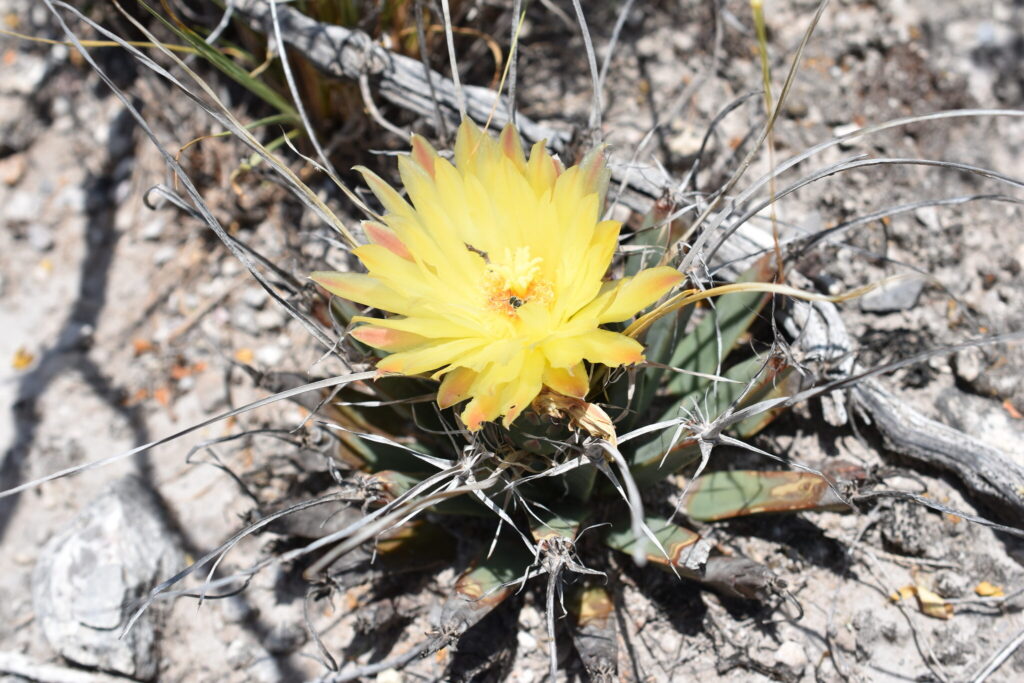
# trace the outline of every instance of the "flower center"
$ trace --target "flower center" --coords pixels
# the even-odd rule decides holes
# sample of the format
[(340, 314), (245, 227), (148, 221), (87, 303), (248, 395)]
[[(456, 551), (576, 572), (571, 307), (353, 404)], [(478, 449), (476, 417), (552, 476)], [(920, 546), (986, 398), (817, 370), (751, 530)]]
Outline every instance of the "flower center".
[(552, 300), (553, 294), (550, 283), (540, 275), (540, 267), (544, 260), (538, 257), (531, 257), (529, 247), (520, 247), (513, 250), (506, 248), (502, 258), (488, 265), (484, 275), (483, 285), (487, 307), (511, 317), (517, 317), (517, 310), (526, 303), (535, 302), (545, 304)]

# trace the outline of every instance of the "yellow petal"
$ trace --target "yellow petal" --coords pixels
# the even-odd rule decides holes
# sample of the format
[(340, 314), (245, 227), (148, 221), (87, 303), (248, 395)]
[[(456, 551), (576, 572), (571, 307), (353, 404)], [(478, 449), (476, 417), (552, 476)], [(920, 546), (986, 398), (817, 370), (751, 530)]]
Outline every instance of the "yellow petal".
[(596, 193), (599, 197), (599, 205), (604, 206), (607, 189), (610, 179), (610, 170), (607, 165), (605, 145), (600, 145), (586, 154), (580, 165), (583, 176), (584, 193)]
[(556, 368), (549, 365), (544, 371), (543, 380), (544, 385), (561, 394), (581, 399), (585, 397), (589, 390), (589, 378), (584, 364), (581, 362), (569, 368)]
[(474, 157), (479, 151), (485, 136), (475, 123), (464, 117), (457, 131), (456, 141), (454, 149), (456, 164), (461, 172), (467, 172), (474, 164)]
[(577, 336), (547, 341), (542, 349), (552, 366), (565, 368), (576, 365), (581, 359), (614, 367), (633, 364), (643, 361), (643, 347), (639, 342), (616, 332), (600, 329), (596, 329)]
[(414, 349), (389, 355), (377, 364), (377, 368), (382, 371), (410, 375), (414, 375), (433, 370), (456, 362), (462, 354), (480, 345), (479, 339), (452, 339), (428, 343)]
[[(466, 247), (467, 241), (459, 231), (468, 230), (464, 207), (459, 207), (455, 216), (449, 213), (434, 178), (429, 175), (417, 164), (407, 157), (399, 157), (398, 164), (403, 183), (415, 208), (419, 221), (425, 226), (429, 227), (429, 233), (439, 248), (446, 262), (442, 264), (447, 272), (454, 274), (462, 273), (467, 274), (479, 271), (478, 257)], [(443, 159), (438, 159), (435, 165), (435, 175), (446, 174), (451, 167), (450, 163)]]
[(525, 172), (527, 165), (525, 157), (523, 152), (521, 139), (517, 130), (510, 122), (502, 130), (499, 140), (503, 154), (513, 162), (516, 168), (521, 172)]
[(542, 389), (542, 377), (546, 361), (542, 353), (537, 352), (527, 354), (521, 371), (515, 381), (509, 382), (506, 389), (502, 392), (504, 401), (499, 410), (503, 416), (503, 424), (508, 427), (536, 397)]
[(384, 247), (396, 255), (407, 260), (414, 260), (405, 244), (401, 241), (391, 228), (375, 221), (362, 221), (361, 225), (369, 240), (373, 243)]
[(537, 195), (542, 195), (552, 190), (558, 175), (558, 166), (545, 148), (546, 140), (541, 140), (533, 145), (527, 167), (526, 176)]
[(468, 403), (461, 416), (468, 429), (475, 431), (485, 422), (493, 421), (503, 412), (502, 407), (510, 402), (509, 388), (511, 379), (521, 374), (523, 359), (521, 354), (517, 357), (509, 357), (506, 362), (491, 363), (478, 372), (474, 381), (469, 390), (472, 400)]
[(385, 246), (374, 244), (368, 244), (355, 248), (353, 252), (368, 270), (371, 276), (384, 282), (396, 290), (419, 296), (429, 294), (433, 280), (428, 274), (423, 272), (416, 264), (397, 255)]
[(469, 397), (472, 384), (476, 379), (477, 373), (466, 368), (458, 367), (445, 374), (438, 391), (438, 404), (442, 409), (447, 408)]
[(499, 413), (497, 397), (493, 395), (480, 394), (475, 396), (467, 405), (460, 417), (469, 431), (474, 432), (479, 430), (483, 423), (495, 420)]
[(593, 237), (582, 258), (576, 256), (574, 267), (566, 263), (564, 269), (572, 268), (575, 275), (573, 280), (565, 285), (560, 303), (566, 316), (573, 315), (601, 293), (604, 277), (618, 244), (618, 237), (621, 227), (619, 221), (602, 221), (595, 226)]
[(429, 142), (421, 136), (414, 134), (411, 141), (411, 157), (415, 161), (429, 174), (433, 177), (435, 160), (439, 158), (437, 152)]
[(405, 314), (409, 313), (412, 305), (408, 298), (395, 292), (378, 280), (365, 274), (328, 271), (319, 271), (311, 274), (310, 278), (329, 292), (342, 298), (358, 303), (394, 313)]
[(621, 322), (630, 318), (656, 301), (685, 278), (683, 274), (671, 267), (664, 266), (644, 270), (631, 278), (622, 280), (616, 290), (615, 296), (603, 311), (598, 312), (597, 319), (599, 323)]
[(375, 348), (391, 352), (404, 351), (421, 345), (429, 340), (419, 335), (374, 325), (364, 325), (351, 330), (350, 335), (361, 342)]
[(409, 218), (413, 217), (412, 207), (404, 200), (400, 194), (385, 181), (372, 171), (362, 166), (357, 166), (353, 169), (360, 173), (371, 190), (381, 203), (386, 212)]
[(361, 316), (353, 316), (352, 323), (368, 323), (394, 330), (415, 334), (430, 339), (465, 337), (479, 337), (478, 332), (472, 328), (461, 326), (449, 319), (419, 315), (400, 318), (395, 317), (384, 319)]

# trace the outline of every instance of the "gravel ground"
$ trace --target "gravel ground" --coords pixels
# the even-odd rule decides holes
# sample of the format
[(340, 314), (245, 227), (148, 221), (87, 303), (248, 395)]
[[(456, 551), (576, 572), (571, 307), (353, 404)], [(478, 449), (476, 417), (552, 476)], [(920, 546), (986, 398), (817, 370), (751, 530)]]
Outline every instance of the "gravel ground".
[[(1, 488), (121, 452), (265, 395), (235, 361), (263, 370), (336, 373), (304, 331), (264, 294), (208, 231), (170, 206), (152, 210), (142, 201), (148, 188), (167, 179), (161, 158), (94, 74), (64, 46), (38, 46), (0, 35), (0, 406)], [(1024, 628), (1024, 546), (1007, 536), (904, 503), (885, 503), (859, 516), (825, 512), (716, 526), (715, 542), (770, 566), (787, 583), (804, 616), (789, 604), (758, 606), (731, 600), (627, 563), (606, 567), (618, 592), (622, 680), (799, 681), (971, 680), (991, 655)], [(58, 570), (76, 515), (118, 495), (110, 485), (129, 476), (148, 502), (133, 503), (123, 525), (159, 529), (139, 541), (154, 558), (168, 538), (167, 560), (131, 598), (239, 530), (256, 504), (289, 500), (308, 476), (295, 447), (266, 436), (218, 446), (215, 456), (242, 476), (236, 483), (216, 467), (185, 463), (191, 445), (248, 429), (287, 428), (303, 421), (303, 411), (280, 404), (203, 430), (153, 451), (0, 501), (0, 680), (64, 680), (42, 668), (49, 663), (66, 673), (89, 660), (54, 645), (40, 575)], [(1010, 0), (970, 3), (944, 2), (832, 3), (810, 43), (773, 140), (779, 161), (859, 126), (945, 109), (1021, 109), (1024, 104), (1024, 6)], [(1024, 212), (1014, 202), (975, 201), (920, 209), (860, 225), (796, 264), (818, 282), (851, 288), (895, 274), (919, 273), (923, 287), (904, 310), (881, 310), (868, 299), (843, 306), (844, 318), (867, 366), (981, 334), (1017, 331), (1024, 325)], [(716, 33), (708, 3), (684, 0), (669, 7), (640, 1), (628, 16), (608, 74), (603, 129), (619, 158), (629, 159), (654, 124), (659, 127), (635, 158), (685, 173), (710, 120), (738, 96), (761, 87), (748, 5), (727, 1)], [(245, 592), (228, 600), (167, 602), (152, 613), (153, 642), (137, 644), (146, 654), (100, 667), (121, 675), (165, 681), (296, 681), (323, 672), (303, 621), (304, 584), (283, 568), (258, 574)], [(918, 410), (973, 435), (1023, 464), (1024, 359), (1019, 348), (998, 347), (939, 358), (884, 378), (885, 384)], [(319, 226), (276, 186), (248, 179), (238, 195), (228, 187), (240, 153), (226, 138), (191, 147), (182, 157), (220, 219), (263, 254), (284, 254), (278, 266), (301, 277), (307, 264), (341, 259)], [(1019, 187), (933, 166), (859, 168), (816, 183), (780, 201), (775, 213), (784, 235), (820, 229), (886, 207), (922, 200), (997, 193), (1020, 197)], [(381, 658), (418, 642), (455, 574), (449, 569), (395, 586), (356, 582), (311, 616), (338, 659)], [(856, 155), (958, 161), (1024, 179), (1024, 118), (980, 116), (911, 124), (824, 151), (794, 171), (800, 175)], [(460, 647), (416, 663), (402, 681), (460, 671), (463, 680), (539, 681), (547, 675), (543, 587), (529, 588), (472, 630)], [(548, 5), (573, 16), (570, 2), (550, 2), (533, 7), (523, 28), (519, 101), (524, 112), (559, 129), (587, 121), (590, 84), (582, 40)], [(866, 465), (900, 466), (866, 425), (830, 428), (814, 405), (798, 408), (762, 436), (761, 446), (814, 466), (836, 457)], [(100, 61), (133, 96), (171, 150), (211, 130), (193, 106), (107, 50)], [(734, 168), (762, 111), (754, 97), (718, 126), (699, 186), (714, 189)], [(778, 85), (814, 9), (814, 2), (767, 3), (771, 61)], [(984, 514), (952, 478), (906, 470), (898, 481), (956, 509)], [(0, 13), (12, 31), (56, 36), (43, 4), (0, 0)], [(913, 584), (952, 601), (951, 619), (929, 617), (912, 598), (893, 602), (892, 592)], [(288, 541), (273, 531), (245, 539), (223, 569), (240, 568)], [(617, 15), (612, 3), (586, 9), (599, 57), (603, 55)], [(80, 552), (67, 561), (104, 586), (133, 578), (106, 574), (113, 560), (86, 563)], [(557, 641), (570, 680), (586, 679), (561, 625)], [(80, 624), (117, 632), (102, 604), (74, 616)], [(1024, 679), (1024, 650), (1019, 650), (988, 681)], [(1010, 599), (980, 599), (974, 590), (983, 580), (1001, 587)], [(116, 524), (105, 530), (105, 544), (132, 536)], [(373, 141), (397, 150), (402, 142), (375, 130)], [(747, 455), (719, 451), (715, 457), (759, 465)], [(763, 157), (747, 173), (751, 181), (770, 167)]]

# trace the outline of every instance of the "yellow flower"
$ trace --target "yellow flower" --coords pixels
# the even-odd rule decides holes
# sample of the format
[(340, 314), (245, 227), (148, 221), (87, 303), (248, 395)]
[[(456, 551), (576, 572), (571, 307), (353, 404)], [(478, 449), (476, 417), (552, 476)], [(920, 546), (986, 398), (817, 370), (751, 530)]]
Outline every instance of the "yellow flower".
[(615, 282), (603, 281), (617, 246), (620, 222), (600, 219), (609, 177), (602, 149), (591, 153), (580, 165), (566, 169), (537, 143), (526, 160), (517, 131), (508, 125), (497, 140), (467, 121), (460, 126), (455, 146), (455, 164), (441, 157), (422, 137), (413, 136), (411, 155), (399, 157), (399, 172), (411, 204), (379, 177), (363, 167), (359, 169), (386, 211), (381, 222), (366, 221), (362, 224), (370, 242), (354, 251), (369, 273), (316, 272), (311, 279), (338, 296), (394, 314), (388, 318), (357, 317), (353, 337), (389, 354), (376, 365), (383, 372), (413, 375), (428, 372), (441, 381), (437, 402), (444, 408), (471, 398), (461, 417), (471, 431), (502, 416), (507, 426), (546, 388), (582, 400), (590, 385), (584, 361), (616, 367), (643, 361), (643, 347), (633, 339), (599, 326), (626, 320), (661, 297), (683, 278), (671, 267), (652, 268)]

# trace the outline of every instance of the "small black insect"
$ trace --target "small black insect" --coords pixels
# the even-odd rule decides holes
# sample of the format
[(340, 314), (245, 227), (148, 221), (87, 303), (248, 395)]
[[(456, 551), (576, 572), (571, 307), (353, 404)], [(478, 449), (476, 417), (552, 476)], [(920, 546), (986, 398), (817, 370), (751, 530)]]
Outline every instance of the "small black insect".
[(514, 295), (509, 298), (508, 302), (512, 307), (517, 309), (522, 306), (525, 302), (524, 300)]

